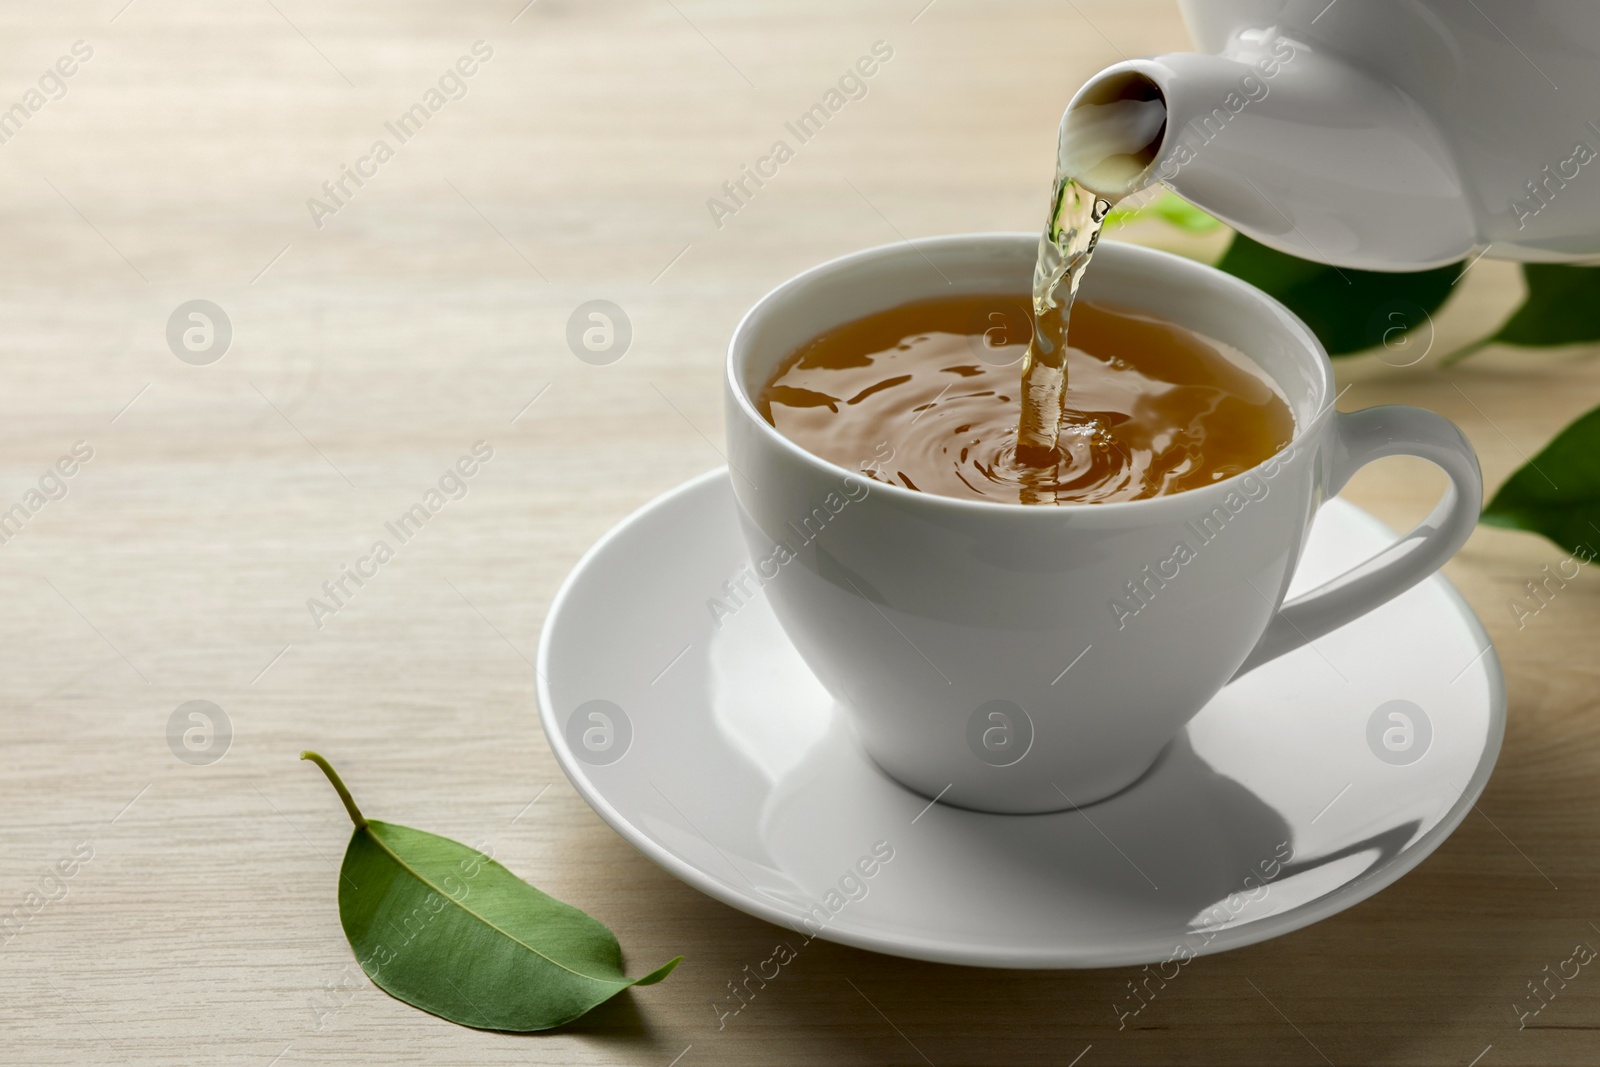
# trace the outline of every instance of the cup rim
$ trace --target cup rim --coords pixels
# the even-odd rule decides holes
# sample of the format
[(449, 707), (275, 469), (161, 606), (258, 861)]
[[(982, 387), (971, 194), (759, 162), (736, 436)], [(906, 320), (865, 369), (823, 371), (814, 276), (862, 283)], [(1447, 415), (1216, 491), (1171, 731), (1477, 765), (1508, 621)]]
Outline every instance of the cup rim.
[[(1161, 270), (1176, 271), (1231, 290), (1237, 299), (1252, 301), (1263, 307), (1313, 364), (1315, 369), (1317, 414), (1303, 422), (1297, 419), (1296, 433), (1284, 447), (1251, 468), (1209, 485), (1134, 500), (1097, 502), (1079, 501), (1045, 505), (956, 497), (912, 489), (873, 479), (815, 455), (784, 435), (760, 414), (739, 375), (739, 365), (751, 332), (773, 308), (819, 278), (879, 258), (906, 254), (907, 247), (920, 256), (930, 247), (1038, 240), (1038, 234), (1021, 231), (979, 231), (892, 242), (854, 251), (810, 267), (773, 287), (745, 312), (731, 336), (725, 362), (725, 385), (742, 415), (767, 441), (792, 457), (830, 476), (861, 479), (873, 493), (884, 492), (907, 505), (949, 510), (981, 509), (979, 513), (1125, 516), (1131, 508), (1150, 512), (1176, 506), (1173, 502), (1226, 493), (1270, 465), (1282, 465), (1319, 433), (1335, 412), (1337, 398), (1331, 361), (1321, 341), (1298, 316), (1264, 290), (1207, 264), (1166, 251), (1115, 240), (1102, 241), (1098, 252), (1147, 260), (1151, 273)], [(1237, 346), (1254, 363), (1256, 358), (1241, 346)]]

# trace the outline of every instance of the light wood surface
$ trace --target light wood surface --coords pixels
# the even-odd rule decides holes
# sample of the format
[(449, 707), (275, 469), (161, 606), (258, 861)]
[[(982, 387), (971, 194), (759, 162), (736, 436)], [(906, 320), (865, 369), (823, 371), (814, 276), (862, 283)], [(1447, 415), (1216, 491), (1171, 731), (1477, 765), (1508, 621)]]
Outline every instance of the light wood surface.
[[(724, 0), (535, 1), (305, 0), (17, 0), (0, 11), (0, 111), (81, 39), (94, 54), (0, 149), (0, 511), (19, 501), (78, 440), (94, 455), (0, 550), (0, 915), (18, 906), (81, 841), (94, 853), (0, 950), (0, 1063), (1067, 1064), (1587, 1064), (1600, 1060), (1600, 976), (1585, 971), (1520, 1032), (1511, 1006), (1580, 942), (1600, 944), (1596, 580), (1587, 570), (1520, 630), (1506, 602), (1564, 552), (1531, 536), (1482, 529), (1448, 569), (1492, 632), (1508, 676), (1511, 717), (1503, 757), (1478, 811), (1418, 870), (1372, 900), (1299, 934), (1194, 963), (1125, 1031), (1112, 1010), (1132, 971), (1013, 973), (927, 965), (816, 942), (724, 1030), (710, 1005), (744, 964), (766, 958), (779, 931), (692, 891), (636, 853), (591, 813), (557, 769), (537, 724), (530, 661), (551, 595), (584, 548), (631, 510), (721, 460), (720, 357), (739, 315), (771, 285), (823, 258), (904, 237), (1039, 225), (1060, 109), (1083, 78), (1115, 58), (1187, 46), (1174, 5), (1163, 0), (738, 4)], [(350, 825), (302, 747), (333, 758), (369, 814), (494, 847), (513, 870), (610, 923), (635, 964), (688, 957), (667, 983), (627, 994), (565, 1032), (525, 1038), (469, 1031), (418, 1013), (358, 980), (335, 913), (336, 868)], [(1491, 329), (1521, 295), (1515, 267), (1484, 260), (1437, 319), (1433, 356), (1403, 370), (1368, 356), (1339, 363), (1346, 410), (1393, 401), (1429, 406), (1461, 424), (1479, 449), (1491, 489), (1571, 418), (1600, 401), (1600, 368), (1590, 350), (1492, 351), (1445, 371), (1436, 356)], [(895, 53), (855, 99), (719, 229), (705, 204), (879, 39)], [(455, 500), (318, 629), (306, 604), (479, 439), (495, 454)], [(377, 139), (480, 39), (494, 56), (319, 229), (305, 203)], [(1430, 467), (1398, 459), (1364, 471), (1346, 495), (1395, 526), (1425, 514), (1443, 483)], [(600, 368), (574, 358), (563, 337), (571, 310), (596, 297), (625, 307), (635, 334), (625, 359)], [(230, 350), (207, 367), (177, 360), (164, 339), (169, 314), (197, 297), (217, 302), (234, 325)], [(166, 740), (173, 710), (197, 698), (225, 708), (235, 735), (224, 758), (205, 767), (180, 763)], [(1141, 222), (1115, 235), (1214, 256), (1221, 245)]]

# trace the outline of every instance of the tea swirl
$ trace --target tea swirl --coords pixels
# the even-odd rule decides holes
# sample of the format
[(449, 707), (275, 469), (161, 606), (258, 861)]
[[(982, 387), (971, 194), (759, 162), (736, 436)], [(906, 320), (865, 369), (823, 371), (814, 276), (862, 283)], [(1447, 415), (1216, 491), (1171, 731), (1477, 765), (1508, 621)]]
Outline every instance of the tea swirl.
[(1018, 460), (1018, 368), (1029, 338), (1029, 299), (967, 296), (905, 305), (846, 324), (814, 340), (782, 363), (757, 399), (762, 415), (782, 433), (816, 455), (878, 481), (952, 497), (1032, 504), (1090, 503), (1141, 499), (1205, 485), (1257, 466), (1291, 441), (1295, 425), (1286, 403), (1246, 358), (1226, 346), (1164, 322), (1080, 300), (1075, 308), (1065, 368), (1072, 384), (1052, 462), (1035, 465)]

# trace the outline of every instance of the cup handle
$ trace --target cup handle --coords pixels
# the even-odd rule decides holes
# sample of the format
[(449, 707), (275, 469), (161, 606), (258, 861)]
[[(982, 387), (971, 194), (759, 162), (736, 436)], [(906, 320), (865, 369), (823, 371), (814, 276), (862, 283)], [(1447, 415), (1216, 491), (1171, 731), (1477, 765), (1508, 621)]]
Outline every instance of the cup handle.
[(1451, 484), (1428, 517), (1390, 547), (1334, 579), (1283, 604), (1234, 678), (1286, 653), (1307, 644), (1388, 601), (1437, 571), (1466, 541), (1476, 525), (1482, 503), (1483, 487), (1477, 456), (1464, 435), (1453, 423), (1427, 410), (1405, 406), (1379, 406), (1348, 414), (1336, 412), (1326, 495), (1336, 495), (1358, 469), (1376, 459), (1407, 454), (1428, 460), (1446, 472)]

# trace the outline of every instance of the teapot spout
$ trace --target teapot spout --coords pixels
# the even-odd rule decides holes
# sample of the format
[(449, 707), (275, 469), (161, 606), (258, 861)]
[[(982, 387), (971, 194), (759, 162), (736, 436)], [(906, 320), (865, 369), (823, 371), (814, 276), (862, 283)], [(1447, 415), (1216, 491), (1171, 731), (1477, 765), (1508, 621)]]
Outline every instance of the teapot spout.
[(1396, 271), (1440, 266), (1469, 255), (1477, 241), (1474, 219), (1452, 153), (1428, 116), (1403, 91), (1379, 81), (1355, 66), (1270, 30), (1237, 35), (1223, 55), (1179, 53), (1118, 63), (1091, 79), (1073, 98), (1062, 121), (1061, 164), (1092, 192), (1114, 201), (1158, 182), (1250, 237), (1292, 255), (1344, 267)]

